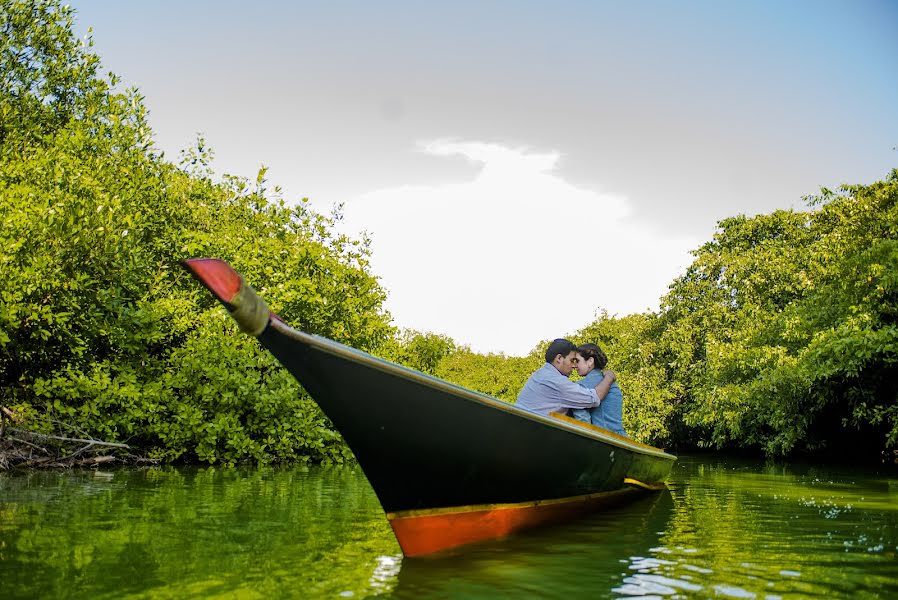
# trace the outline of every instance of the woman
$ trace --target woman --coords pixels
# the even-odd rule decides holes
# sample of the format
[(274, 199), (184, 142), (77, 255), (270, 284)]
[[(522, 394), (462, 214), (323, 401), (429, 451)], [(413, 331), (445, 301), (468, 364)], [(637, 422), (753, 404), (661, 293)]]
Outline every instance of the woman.
[[(626, 435), (622, 422), (622, 413), (623, 395), (616, 381), (611, 386), (606, 396), (598, 407), (587, 409), (573, 409), (573, 416), (578, 419), (609, 430), (620, 435)], [(577, 382), (582, 386), (589, 388), (594, 387), (603, 380), (604, 376), (602, 371), (607, 363), (607, 357), (597, 345), (588, 343), (578, 346), (577, 351), (577, 357), (576, 370), (583, 379)]]

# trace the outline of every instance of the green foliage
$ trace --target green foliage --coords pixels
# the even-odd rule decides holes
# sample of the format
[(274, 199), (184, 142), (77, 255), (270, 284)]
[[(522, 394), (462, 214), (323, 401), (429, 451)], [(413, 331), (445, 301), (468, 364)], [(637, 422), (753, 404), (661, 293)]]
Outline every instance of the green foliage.
[(508, 402), (513, 402), (529, 376), (545, 361), (540, 352), (535, 351), (526, 357), (507, 356), (502, 354), (491, 354), (483, 355), (475, 353), (466, 347), (442, 359), (436, 372), (437, 376), (462, 386)]
[(69, 6), (61, 7), (58, 2), (1, 0), (0, 6), (0, 140), (3, 153), (20, 151), (34, 144), (40, 144), (41, 138), (56, 132), (72, 120), (96, 120), (98, 125), (108, 124), (109, 120), (122, 115), (104, 111), (103, 107), (109, 102), (109, 82), (98, 76), (99, 59), (89, 51), (93, 40), (79, 40), (72, 35), (73, 10)]
[(868, 445), (871, 452), (898, 442), (898, 372), (896, 368), (898, 296), (895, 273), (898, 266), (898, 176), (894, 170), (887, 180), (868, 186), (844, 186), (838, 194), (826, 190), (809, 202), (818, 209), (801, 213), (781, 211), (752, 218), (739, 217), (722, 221), (715, 239), (698, 250), (690, 270), (673, 284), (660, 316), (665, 328), (661, 341), (671, 359), (669, 377), (687, 391), (681, 417), (702, 444), (718, 446), (758, 446), (771, 454)]
[(429, 332), (419, 332), (414, 330), (406, 329), (396, 335), (380, 348), (378, 354), (383, 358), (431, 375), (436, 375), (438, 367), (443, 359), (454, 353), (457, 347), (452, 339), (440, 334)]
[(246, 459), (261, 461), (296, 459), (342, 463), (350, 454), (316, 406), (253, 340), (235, 336), (236, 327), (177, 263), (185, 257), (220, 256), (238, 267), (282, 317), (301, 328), (371, 351), (394, 334), (382, 305), (385, 294), (369, 270), (367, 243), (334, 234), (334, 222), (301, 204), (289, 207), (266, 192), (263, 168), (254, 184), (232, 177), (215, 183), (207, 170), (212, 155), (201, 139), (179, 169), (153, 151), (143, 103), (137, 91), (113, 92), (114, 82), (98, 76), (98, 59), (71, 35), (72, 13), (55, 2), (3, 3), (0, 168), (0, 377), (3, 403), (25, 414), (64, 421), (106, 440), (128, 441), (162, 458), (231, 463)]

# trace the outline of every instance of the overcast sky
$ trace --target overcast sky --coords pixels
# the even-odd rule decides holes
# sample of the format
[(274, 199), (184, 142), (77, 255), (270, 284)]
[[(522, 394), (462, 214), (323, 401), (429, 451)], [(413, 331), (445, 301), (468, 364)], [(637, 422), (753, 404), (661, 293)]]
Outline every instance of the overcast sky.
[(215, 150), (215, 171), (253, 177), (260, 164), (268, 165), (270, 182), (283, 187), (287, 201), (305, 197), (326, 213), (334, 203), (345, 202), (346, 229), (370, 231), (374, 240), (374, 268), (390, 294), (387, 305), (397, 325), (444, 333), (476, 350), (524, 354), (541, 340), (570, 333), (592, 321), (598, 308), (620, 315), (656, 308), (669, 283), (691, 262), (688, 252), (710, 238), (722, 217), (804, 207), (801, 197), (843, 183), (867, 183), (883, 178), (898, 160), (898, 1), (686, 2), (442, 2), (131, 2), (75, 1), (79, 35), (90, 27), (103, 64), (145, 95), (158, 145), (172, 160), (201, 133)]

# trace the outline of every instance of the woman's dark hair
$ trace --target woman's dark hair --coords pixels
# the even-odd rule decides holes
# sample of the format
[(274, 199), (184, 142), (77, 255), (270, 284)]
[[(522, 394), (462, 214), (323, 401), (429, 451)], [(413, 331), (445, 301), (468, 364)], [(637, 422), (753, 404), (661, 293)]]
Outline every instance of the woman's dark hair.
[(595, 362), (595, 368), (600, 370), (604, 369), (608, 361), (607, 357), (601, 349), (596, 344), (586, 343), (577, 347), (577, 352), (586, 359), (593, 358)]

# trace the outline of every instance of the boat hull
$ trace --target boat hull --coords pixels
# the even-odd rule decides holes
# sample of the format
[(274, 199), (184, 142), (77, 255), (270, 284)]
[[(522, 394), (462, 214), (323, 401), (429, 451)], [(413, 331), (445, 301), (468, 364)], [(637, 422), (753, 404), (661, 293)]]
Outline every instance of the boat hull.
[[(273, 315), (266, 321), (255, 306), (252, 326), (242, 324), (292, 373), (331, 420), (356, 457), (380, 501), (406, 556), (424, 554), (575, 516), (662, 486), (676, 457), (621, 436), (568, 419), (545, 417), (328, 340), (291, 328)], [(240, 312), (248, 313), (244, 284), (227, 280), (219, 270), (206, 279), (188, 264), (240, 322)], [(237, 286), (242, 291), (230, 297)]]

